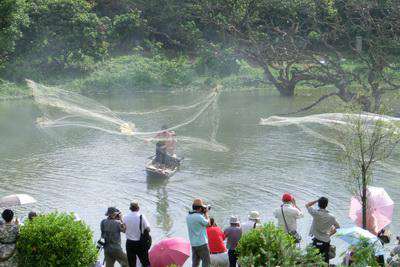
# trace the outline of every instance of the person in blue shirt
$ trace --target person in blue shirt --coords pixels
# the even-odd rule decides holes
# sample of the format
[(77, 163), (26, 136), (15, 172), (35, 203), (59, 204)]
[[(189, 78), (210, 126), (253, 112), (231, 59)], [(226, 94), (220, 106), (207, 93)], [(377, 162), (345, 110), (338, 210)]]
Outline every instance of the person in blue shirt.
[(202, 267), (209, 267), (211, 262), (210, 258), (210, 254), (208, 246), (207, 227), (209, 224), (208, 207), (204, 205), (203, 200), (199, 198), (194, 199), (192, 207), (193, 211), (189, 212), (189, 213), (186, 219), (187, 223), (189, 238), (192, 249), (192, 267), (198, 267), (201, 260), (202, 264)]

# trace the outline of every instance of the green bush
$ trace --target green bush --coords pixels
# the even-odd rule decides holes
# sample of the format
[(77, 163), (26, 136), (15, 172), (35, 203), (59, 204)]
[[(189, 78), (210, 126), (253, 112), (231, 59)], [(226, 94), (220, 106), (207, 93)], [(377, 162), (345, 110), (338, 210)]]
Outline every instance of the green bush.
[(379, 264), (375, 256), (375, 251), (373, 245), (368, 241), (369, 240), (364, 238), (360, 238), (360, 242), (359, 242), (354, 246), (349, 247), (349, 251), (350, 250), (354, 251), (352, 256), (353, 266), (379, 266)]
[(20, 236), (17, 243), (18, 259), (19, 266), (30, 267), (88, 267), (96, 261), (97, 257), (97, 252), (95, 244), (93, 240), (92, 233), (88, 226), (82, 222), (74, 221), (74, 217), (72, 214), (58, 213), (52, 213), (45, 215), (36, 217), (33, 221), (28, 222), (21, 227)]
[(296, 245), (293, 238), (282, 229), (276, 226), (272, 223), (267, 223), (263, 227), (251, 231), (243, 236), (240, 240), (237, 249), (239, 256), (238, 260), (241, 266), (252, 266), (256, 267), (267, 266), (326, 266), (326, 263), (322, 259), (322, 257), (318, 254), (316, 249), (310, 246), (304, 251), (300, 250)]
[(159, 55), (150, 57), (146, 57), (139, 54), (132, 54), (132, 55), (113, 58), (112, 60), (99, 64), (94, 72), (82, 79), (77, 80), (65, 85), (65, 87), (75, 89), (89, 95), (93, 89), (97, 92), (107, 92), (116, 91), (119, 89), (123, 90), (142, 89), (162, 89), (179, 88), (184, 87), (191, 83), (194, 76), (194, 71), (188, 59), (183, 57), (170, 59)]

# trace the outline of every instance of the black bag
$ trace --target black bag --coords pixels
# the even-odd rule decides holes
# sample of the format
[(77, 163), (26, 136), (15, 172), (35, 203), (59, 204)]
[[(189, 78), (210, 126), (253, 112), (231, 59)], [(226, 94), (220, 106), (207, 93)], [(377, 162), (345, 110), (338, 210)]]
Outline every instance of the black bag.
[(149, 233), (145, 228), (143, 232), (142, 231), (142, 215), (140, 215), (140, 224), (139, 226), (141, 235), (140, 236), (140, 241), (147, 251), (148, 250), (149, 250), (152, 244), (152, 238)]
[(96, 246), (98, 250), (104, 249), (104, 248), (106, 244), (104, 237), (104, 221), (106, 220), (102, 220), (101, 225), (101, 236), (99, 240), (97, 242)]
[(281, 205), (281, 209), (282, 215), (283, 218), (285, 223), (286, 229), (289, 235), (290, 235), (294, 238), (295, 242), (296, 243), (300, 243), (300, 242), (302, 239), (301, 235), (295, 230), (289, 231), (288, 227), (284, 214), (283, 209), (283, 205)]
[(383, 230), (379, 231), (378, 235), (377, 235), (379, 239), (380, 239), (382, 244), (386, 244), (390, 243), (391, 235), (390, 231), (387, 229), (381, 229)]

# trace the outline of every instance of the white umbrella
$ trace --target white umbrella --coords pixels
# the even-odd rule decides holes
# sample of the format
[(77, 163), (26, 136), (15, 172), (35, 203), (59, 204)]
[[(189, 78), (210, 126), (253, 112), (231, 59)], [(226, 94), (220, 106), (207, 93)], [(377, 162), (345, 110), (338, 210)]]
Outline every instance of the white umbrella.
[(33, 203), (37, 202), (34, 198), (26, 194), (15, 194), (11, 195), (0, 198), (0, 207), (3, 207), (18, 206)]

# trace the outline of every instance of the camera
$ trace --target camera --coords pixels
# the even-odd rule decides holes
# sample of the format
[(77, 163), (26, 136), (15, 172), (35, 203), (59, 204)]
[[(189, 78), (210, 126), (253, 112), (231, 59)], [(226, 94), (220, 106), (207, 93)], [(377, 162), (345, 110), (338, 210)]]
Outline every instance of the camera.
[(100, 238), (97, 242), (97, 245), (96, 246), (98, 250), (102, 248), (104, 248), (105, 244), (105, 242), (104, 238)]
[(202, 206), (201, 209), (202, 213), (206, 213), (207, 211), (211, 210), (211, 205), (204, 205), (206, 206)]
[(121, 212), (118, 212), (115, 216), (116, 221), (117, 220), (121, 220), (122, 219), (121, 214)]
[(205, 213), (211, 209), (211, 205), (205, 205), (201, 206), (197, 205), (193, 205), (192, 207), (194, 211), (200, 210), (201, 213)]

